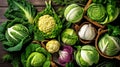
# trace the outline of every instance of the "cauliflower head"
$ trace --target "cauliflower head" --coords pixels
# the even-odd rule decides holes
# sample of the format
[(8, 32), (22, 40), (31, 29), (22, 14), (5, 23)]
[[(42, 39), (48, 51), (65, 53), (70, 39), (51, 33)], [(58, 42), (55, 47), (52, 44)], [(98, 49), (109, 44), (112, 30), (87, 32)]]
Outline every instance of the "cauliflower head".
[(40, 17), (38, 22), (38, 26), (39, 30), (43, 32), (48, 34), (49, 33), (53, 30), (56, 24), (56, 23), (53, 17), (49, 15), (44, 15)]
[(56, 40), (52, 40), (48, 41), (48, 43), (46, 45), (46, 49), (49, 51), (47, 52), (54, 53), (58, 51), (60, 47), (60, 43)]

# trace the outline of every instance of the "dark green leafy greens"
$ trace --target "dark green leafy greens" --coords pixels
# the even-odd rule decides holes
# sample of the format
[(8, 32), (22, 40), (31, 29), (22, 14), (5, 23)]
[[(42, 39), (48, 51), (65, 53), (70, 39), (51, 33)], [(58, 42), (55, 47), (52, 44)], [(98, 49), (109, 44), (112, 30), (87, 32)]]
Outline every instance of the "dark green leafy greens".
[(108, 32), (109, 35), (117, 37), (118, 36), (119, 38), (120, 34), (120, 26), (114, 26), (109, 24), (108, 26), (107, 24)]
[(3, 62), (7, 62), (11, 63), (13, 67), (21, 67), (20, 57), (21, 53), (20, 52), (18, 53), (9, 53), (5, 55), (2, 57), (3, 61)]
[(28, 23), (33, 23), (34, 18), (36, 14), (36, 10), (33, 5), (25, 0), (7, 0), (8, 4), (8, 8), (4, 15), (5, 15), (6, 18), (12, 20), (16, 18), (25, 19), (23, 20), (30, 22)]
[(119, 61), (115, 60), (110, 61), (112, 60), (106, 60), (108, 61), (104, 61), (97, 65), (96, 67), (116, 67), (120, 65), (116, 63), (120, 62)]
[(100, 3), (104, 4), (108, 1), (106, 0), (92, 0), (93, 3)]
[(74, 67), (74, 63), (70, 62), (66, 64), (66, 67)]

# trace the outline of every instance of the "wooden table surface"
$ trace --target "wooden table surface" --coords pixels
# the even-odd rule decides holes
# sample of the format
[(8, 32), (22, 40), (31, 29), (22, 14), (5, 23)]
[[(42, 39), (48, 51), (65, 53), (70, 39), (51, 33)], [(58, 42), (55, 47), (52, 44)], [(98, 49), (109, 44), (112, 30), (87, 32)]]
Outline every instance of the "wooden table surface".
[[(0, 0), (0, 24), (5, 21), (7, 20), (4, 15), (5, 12), (8, 6), (7, 4), (7, 0)], [(40, 11), (44, 9), (45, 7), (45, 0), (27, 0), (30, 2), (35, 6), (38, 11)], [(7, 52), (4, 50), (3, 50), (1, 42), (0, 43), (0, 67), (12, 67), (12, 65), (11, 64), (6, 62), (7, 63), (2, 63), (2, 56), (6, 54)], [(54, 4), (54, 6), (55, 6), (55, 5)]]

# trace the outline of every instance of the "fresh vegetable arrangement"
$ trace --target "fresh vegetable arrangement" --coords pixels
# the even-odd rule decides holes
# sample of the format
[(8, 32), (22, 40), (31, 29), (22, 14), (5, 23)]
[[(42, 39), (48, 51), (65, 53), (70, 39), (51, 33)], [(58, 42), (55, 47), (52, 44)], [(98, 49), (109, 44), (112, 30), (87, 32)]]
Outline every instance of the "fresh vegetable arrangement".
[[(37, 12), (37, 10), (32, 4), (25, 0), (19, 1), (21, 0), (7, 0), (8, 4), (8, 8), (5, 13), (5, 16), (8, 20), (4, 22), (0, 25), (0, 40), (2, 43), (3, 48), (8, 52), (8, 54), (3, 56), (3, 62), (7, 61), (11, 63), (14, 67), (77, 67), (75, 66), (82, 67), (107, 67), (111, 66), (114, 67), (119, 66), (120, 62), (120, 25), (119, 21), (120, 15), (120, 8), (118, 4), (118, 0), (73, 0), (75, 1), (67, 0), (51, 0), (45, 1), (46, 6), (44, 10)], [(58, 5), (61, 6), (55, 9), (52, 5), (53, 2)], [(116, 63), (112, 62), (115, 61)]]

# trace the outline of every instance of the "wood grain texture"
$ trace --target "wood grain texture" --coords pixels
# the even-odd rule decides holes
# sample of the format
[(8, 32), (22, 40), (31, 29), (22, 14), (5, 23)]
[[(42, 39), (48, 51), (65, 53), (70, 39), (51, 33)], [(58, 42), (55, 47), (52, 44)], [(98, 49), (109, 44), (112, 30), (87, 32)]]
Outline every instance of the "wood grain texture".
[(10, 63), (6, 62), (3, 63), (2, 57), (6, 54), (8, 53), (2, 48), (2, 44), (0, 42), (0, 67), (12, 67), (12, 65)]
[(0, 23), (1, 23), (7, 20), (4, 15), (5, 11), (6, 11), (7, 7), (0, 7)]
[(0, 7), (4, 7), (8, 6), (6, 1), (8, 0), (0, 0)]
[[(26, 0), (35, 6), (45, 6), (45, 1), (49, 1), (47, 0)], [(7, 1), (8, 0), (0, 0), (0, 7), (7, 7), (8, 6)], [(53, 5), (55, 5), (54, 3)]]

